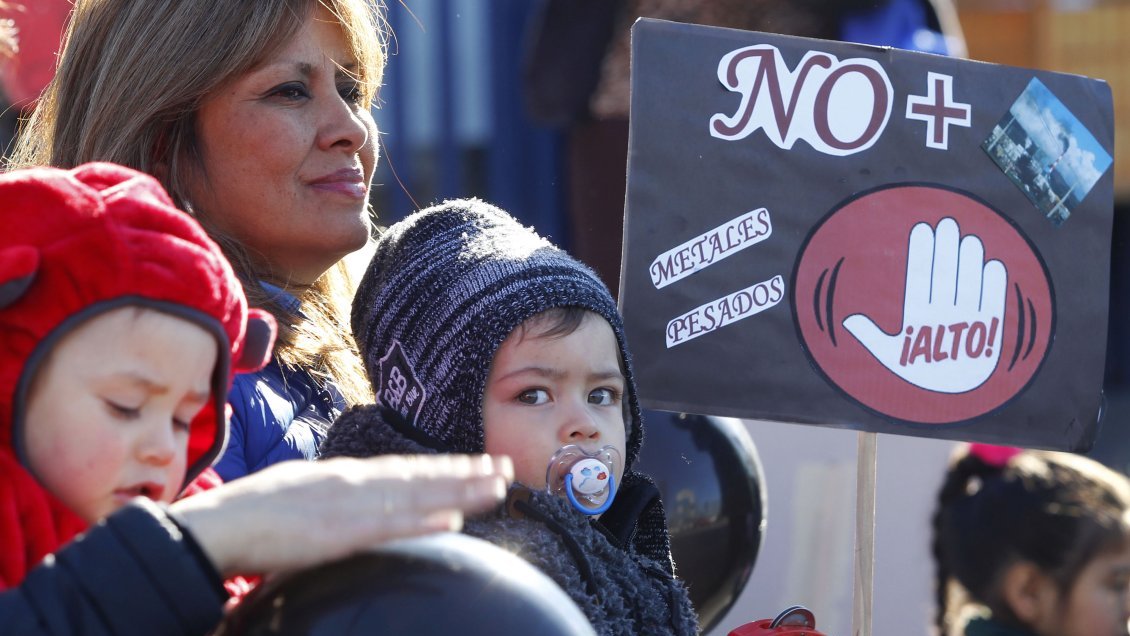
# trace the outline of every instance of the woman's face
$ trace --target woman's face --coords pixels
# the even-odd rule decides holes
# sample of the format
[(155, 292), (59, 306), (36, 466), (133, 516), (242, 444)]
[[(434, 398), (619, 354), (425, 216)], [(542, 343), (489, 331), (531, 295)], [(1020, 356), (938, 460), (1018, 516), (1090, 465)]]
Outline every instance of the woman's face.
[(265, 276), (281, 282), (311, 283), (348, 253), (363, 247), (368, 237), (367, 196), (377, 157), (376, 128), (367, 104), (361, 102), (358, 84), (349, 74), (358, 70), (337, 19), (319, 5), (292, 39), (258, 67), (217, 90), (203, 102), (197, 116), (197, 134), (205, 173), (189, 187), (191, 204), (215, 228), (240, 242)]

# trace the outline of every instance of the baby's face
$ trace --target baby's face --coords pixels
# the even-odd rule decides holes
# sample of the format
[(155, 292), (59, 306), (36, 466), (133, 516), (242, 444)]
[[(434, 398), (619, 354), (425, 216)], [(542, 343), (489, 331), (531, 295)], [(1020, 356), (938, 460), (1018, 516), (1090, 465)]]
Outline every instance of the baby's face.
[(208, 401), (218, 347), (214, 336), (191, 322), (152, 310), (124, 307), (101, 314), (78, 326), (58, 342), (34, 378), (23, 427), (27, 466), (40, 483), (79, 516), (91, 523), (107, 516), (137, 495), (169, 503), (178, 493), (185, 475), (190, 422)]
[[(514, 464), (516, 481), (534, 489), (545, 489), (547, 464), (554, 453), (564, 445), (574, 444), (589, 452), (611, 444), (624, 457), (626, 442), (623, 402), (625, 387), (615, 336), (607, 321), (595, 314), (587, 314), (578, 329), (566, 336), (542, 337), (545, 326), (536, 320), (526, 329), (515, 329), (503, 343), (496, 354), (488, 377), (483, 406), (486, 453), (510, 455)], [(615, 466), (616, 483), (621, 481), (623, 466)]]

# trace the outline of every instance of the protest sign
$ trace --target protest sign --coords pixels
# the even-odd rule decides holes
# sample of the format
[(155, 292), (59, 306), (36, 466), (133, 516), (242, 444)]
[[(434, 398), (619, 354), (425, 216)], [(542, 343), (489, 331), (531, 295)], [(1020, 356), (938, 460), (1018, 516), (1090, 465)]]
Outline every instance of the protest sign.
[(624, 255), (620, 296), (644, 405), (659, 409), (815, 424), (867, 431), (1081, 451), (1092, 445), (1100, 416), (1107, 322), (1112, 194), (1113, 101), (1107, 84), (1084, 77), (989, 64), (885, 48), (643, 19), (633, 27), (632, 93)]

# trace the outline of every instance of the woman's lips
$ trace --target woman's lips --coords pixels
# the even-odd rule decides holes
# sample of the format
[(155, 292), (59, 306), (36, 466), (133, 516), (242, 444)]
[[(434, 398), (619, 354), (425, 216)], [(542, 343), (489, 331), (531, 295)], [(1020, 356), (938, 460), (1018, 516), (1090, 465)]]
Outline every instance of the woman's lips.
[(356, 199), (364, 199), (367, 195), (368, 185), (361, 170), (353, 167), (336, 171), (309, 181), (308, 185), (317, 190), (342, 195)]

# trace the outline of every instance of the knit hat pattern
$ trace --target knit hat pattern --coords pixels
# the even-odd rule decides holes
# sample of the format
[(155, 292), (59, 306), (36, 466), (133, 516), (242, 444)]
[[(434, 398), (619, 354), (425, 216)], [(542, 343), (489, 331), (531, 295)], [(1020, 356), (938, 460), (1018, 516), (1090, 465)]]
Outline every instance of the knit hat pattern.
[(618, 343), (626, 382), (625, 419), (628, 423), (625, 469), (632, 467), (642, 442), (640, 410), (621, 318), (611, 294), (593, 271), (499, 209), (477, 199), (451, 200), (416, 213), (389, 228), (377, 241), (376, 250), (353, 302), (352, 329), (380, 404), (398, 414), (425, 444), (443, 452), (479, 453), (485, 450), (482, 399), (493, 357), (507, 336), (527, 319), (552, 308), (576, 306), (595, 313), (609, 322)]
[(274, 335), (274, 320), (264, 312), (248, 309), (242, 287), (219, 248), (189, 215), (177, 209), (159, 183), (149, 175), (109, 163), (87, 163), (72, 170), (33, 168), (0, 175), (0, 335), (0, 448), (19, 450), (21, 417), (33, 375), (59, 339), (79, 324), (103, 312), (123, 306), (139, 306), (167, 312), (200, 325), (217, 338), (219, 349), (209, 405), (191, 422), (186, 483), (214, 461), (226, 443), (226, 397), (234, 373), (258, 369), (268, 360)]

